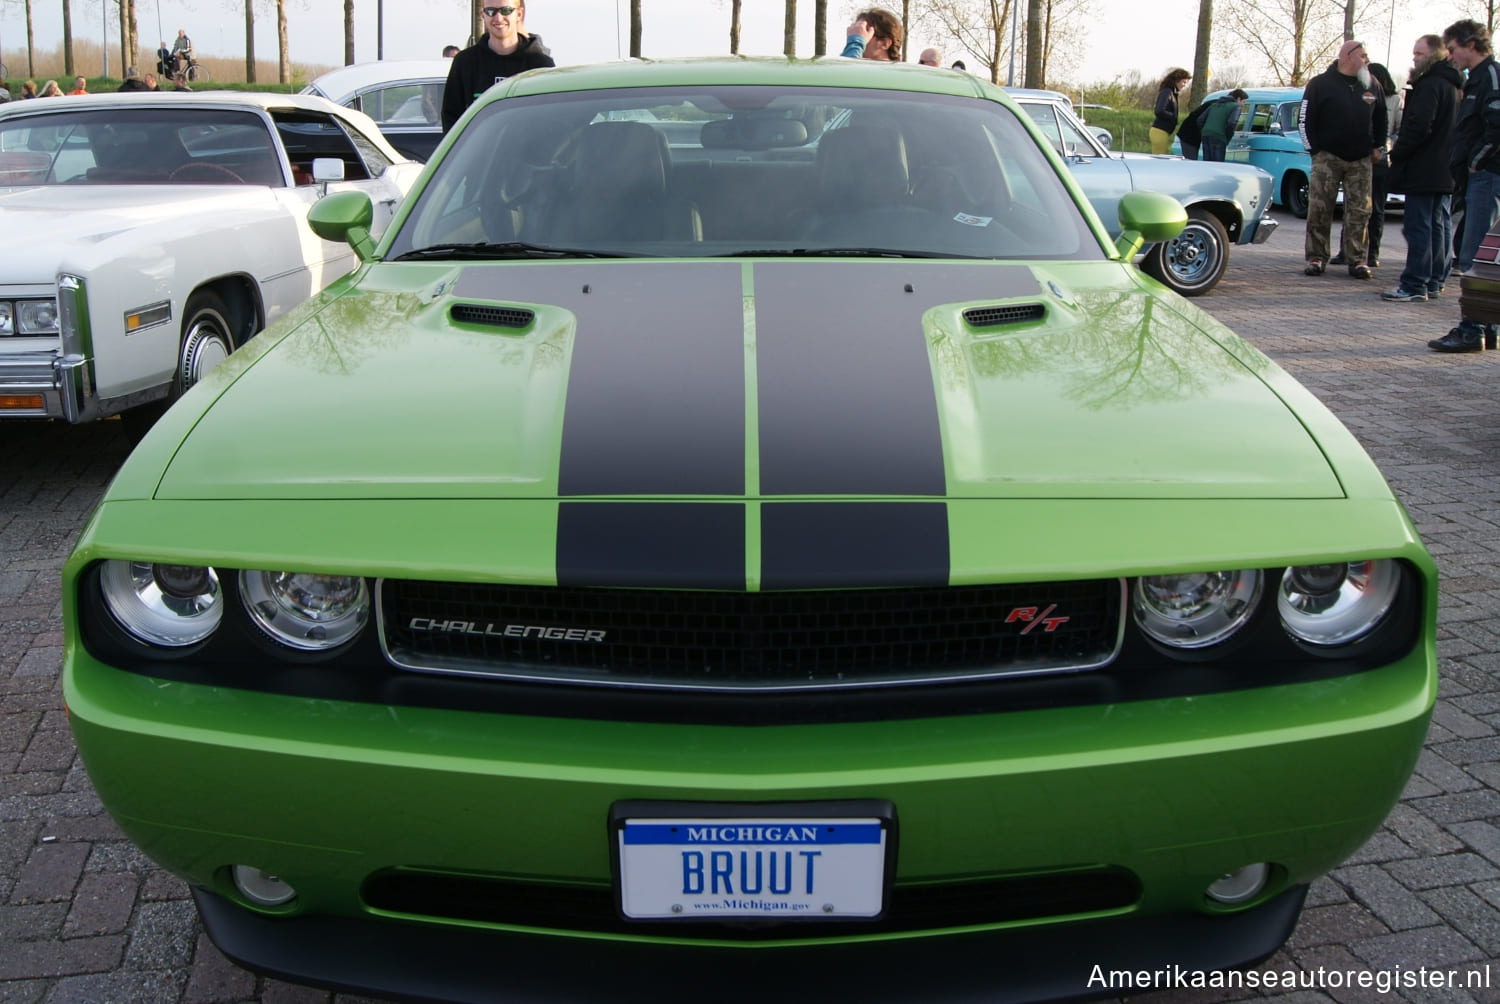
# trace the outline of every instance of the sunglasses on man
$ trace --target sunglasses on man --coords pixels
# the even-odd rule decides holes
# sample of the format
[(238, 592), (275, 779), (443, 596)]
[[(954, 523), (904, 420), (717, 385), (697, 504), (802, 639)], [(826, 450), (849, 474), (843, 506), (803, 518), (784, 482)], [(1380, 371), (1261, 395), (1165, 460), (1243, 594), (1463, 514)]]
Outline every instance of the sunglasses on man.
[(498, 15), (508, 17), (516, 13), (520, 8), (513, 6), (488, 6), (481, 9), (482, 13), (487, 17), (493, 18)]

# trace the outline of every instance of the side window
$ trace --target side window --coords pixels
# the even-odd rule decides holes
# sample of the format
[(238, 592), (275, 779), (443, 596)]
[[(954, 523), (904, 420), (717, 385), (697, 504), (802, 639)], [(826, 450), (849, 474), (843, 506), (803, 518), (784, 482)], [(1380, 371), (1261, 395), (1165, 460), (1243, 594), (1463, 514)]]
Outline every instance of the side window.
[(1263, 104), (1249, 105), (1246, 117), (1248, 131), (1255, 133), (1264, 133), (1269, 131), (1269, 126), (1274, 110), (1273, 106)]
[(300, 183), (310, 183), (312, 163), (315, 158), (338, 158), (344, 162), (345, 181), (367, 180), (380, 174), (390, 163), (370, 144), (358, 144), (336, 119), (329, 115), (313, 111), (272, 111), (272, 117), (296, 177)]
[(1288, 134), (1294, 134), (1298, 132), (1301, 101), (1285, 102), (1279, 108), (1277, 120), (1281, 127), (1282, 132)]
[(1096, 151), (1089, 138), (1083, 135), (1074, 121), (1070, 120), (1067, 116), (1057, 115), (1065, 151), (1069, 154), (1085, 157), (1091, 157), (1096, 155)]
[(1044, 104), (1028, 104), (1020, 105), (1034, 123), (1050, 141), (1059, 154), (1064, 153), (1063, 138), (1054, 110), (1049, 106)]

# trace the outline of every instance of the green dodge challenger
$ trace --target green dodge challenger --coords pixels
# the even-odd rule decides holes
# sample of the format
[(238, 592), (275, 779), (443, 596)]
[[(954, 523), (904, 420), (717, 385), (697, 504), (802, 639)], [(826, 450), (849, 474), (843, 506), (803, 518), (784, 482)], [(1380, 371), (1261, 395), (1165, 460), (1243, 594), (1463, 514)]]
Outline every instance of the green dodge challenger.
[(65, 696), (80, 753), (105, 807), (143, 851), (189, 883), (209, 935), (232, 960), (289, 980), (389, 997), (443, 1000), (1049, 999), (1099, 990), (1097, 971), (1238, 966), (1270, 955), (1293, 930), (1307, 885), (1364, 844), (1396, 801), (1419, 754), (1435, 694), (1436, 569), (1400, 504), (1356, 441), (1314, 397), (1255, 349), (1129, 264), (1140, 242), (1171, 239), (1185, 213), (1162, 195), (1127, 194), (1112, 242), (1048, 144), (1002, 92), (963, 74), (845, 60), (730, 60), (605, 65), (530, 72), (495, 85), (450, 134), (378, 243), (364, 195), (330, 195), (311, 212), (316, 233), (351, 244), (362, 265), (223, 361), (158, 422), (117, 475), (65, 567)]

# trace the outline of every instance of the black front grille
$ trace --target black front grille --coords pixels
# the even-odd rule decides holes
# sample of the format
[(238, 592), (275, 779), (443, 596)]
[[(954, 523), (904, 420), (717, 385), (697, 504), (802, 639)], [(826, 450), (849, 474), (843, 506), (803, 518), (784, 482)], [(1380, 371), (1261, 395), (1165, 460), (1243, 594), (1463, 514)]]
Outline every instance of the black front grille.
[(450, 317), (456, 322), (487, 326), (520, 329), (529, 326), (534, 318), (534, 311), (518, 308), (507, 308), (470, 304), (455, 304), (450, 311)]
[(1038, 321), (1045, 317), (1045, 308), (1040, 304), (1025, 304), (966, 309), (963, 313), (964, 319), (970, 325), (977, 328), (1001, 326)]
[(369, 908), (409, 916), (596, 933), (658, 933), (680, 937), (749, 941), (829, 938), (856, 932), (863, 934), (944, 929), (1112, 911), (1134, 906), (1140, 895), (1140, 883), (1130, 871), (1118, 868), (1094, 868), (1070, 872), (894, 887), (884, 918), (873, 921), (780, 922), (755, 920), (728, 922), (629, 921), (618, 914), (612, 888), (401, 871), (383, 873), (366, 880), (362, 895)]
[(1112, 660), (1121, 642), (1123, 583), (1110, 580), (955, 587), (742, 593), (733, 592), (543, 587), (386, 580), (379, 583), (381, 639), (391, 661), (412, 669), (631, 686), (703, 689), (790, 689), (858, 687), (1093, 668)]

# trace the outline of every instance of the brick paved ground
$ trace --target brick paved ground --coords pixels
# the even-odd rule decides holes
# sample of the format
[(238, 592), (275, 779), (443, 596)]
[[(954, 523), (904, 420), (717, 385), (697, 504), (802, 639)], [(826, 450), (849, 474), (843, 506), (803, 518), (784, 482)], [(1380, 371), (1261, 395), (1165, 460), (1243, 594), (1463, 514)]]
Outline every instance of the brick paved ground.
[[(1237, 250), (1226, 280), (1201, 304), (1269, 354), (1315, 391), (1359, 436), (1405, 501), (1442, 570), (1440, 653), (1443, 679), (1435, 721), (1416, 775), (1386, 825), (1350, 862), (1314, 886), (1301, 922), (1289, 945), (1262, 968), (1281, 971), (1413, 969), (1422, 966), (1489, 970), (1492, 990), (1428, 990), (1381, 996), (1372, 990), (1282, 991), (1257, 995), (1291, 1004), (1404, 1000), (1426, 1004), (1500, 1004), (1500, 626), (1500, 352), (1450, 358), (1430, 353), (1422, 344), (1456, 321), (1456, 296), (1423, 305), (1384, 305), (1376, 293), (1395, 282), (1402, 248), (1398, 233), (1388, 237), (1387, 263), (1369, 284), (1335, 273), (1315, 280), (1300, 276), (1302, 225), (1287, 218), (1269, 245)], [(323, 1002), (348, 999), (252, 976), (227, 963), (202, 935), (183, 884), (154, 866), (131, 846), (103, 813), (77, 761), (61, 708), (57, 679), (61, 653), (58, 571), (90, 507), (127, 451), (113, 422), (77, 428), (0, 423), (0, 1004), (87, 1002)], [(1246, 992), (1160, 991), (1135, 998), (1153, 1004), (1206, 1004), (1257, 996)]]

